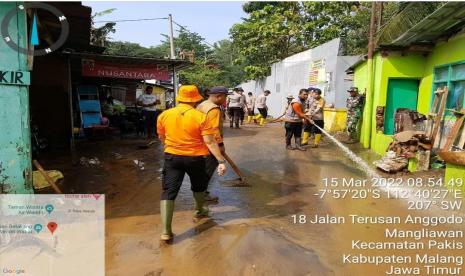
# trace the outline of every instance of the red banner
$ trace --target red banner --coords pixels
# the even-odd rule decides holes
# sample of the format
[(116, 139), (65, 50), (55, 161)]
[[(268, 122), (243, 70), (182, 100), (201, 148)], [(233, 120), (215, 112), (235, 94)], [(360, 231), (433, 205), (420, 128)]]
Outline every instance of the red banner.
[(170, 81), (170, 77), (169, 70), (167, 65), (144, 65), (124, 64), (120, 64), (89, 59), (82, 59), (82, 75), (89, 77), (117, 78), (122, 79), (130, 79), (145, 80), (154, 79), (162, 81)]

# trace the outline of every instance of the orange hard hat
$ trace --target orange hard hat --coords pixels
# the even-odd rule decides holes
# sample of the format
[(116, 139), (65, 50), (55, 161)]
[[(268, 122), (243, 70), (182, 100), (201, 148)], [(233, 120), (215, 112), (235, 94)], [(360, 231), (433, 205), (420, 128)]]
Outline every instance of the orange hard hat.
[(177, 101), (182, 102), (198, 102), (202, 100), (203, 100), (203, 98), (200, 94), (198, 88), (194, 85), (182, 85), (179, 89), (178, 95), (177, 97)]

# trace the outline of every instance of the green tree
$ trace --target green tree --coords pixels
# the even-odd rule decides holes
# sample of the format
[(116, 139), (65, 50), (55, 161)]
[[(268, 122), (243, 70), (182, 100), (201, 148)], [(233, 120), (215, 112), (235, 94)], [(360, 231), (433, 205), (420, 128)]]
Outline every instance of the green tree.
[(193, 67), (186, 69), (180, 72), (180, 82), (184, 84), (192, 84), (197, 86), (203, 91), (208, 88), (220, 85), (224, 85), (220, 80), (221, 70), (218, 68), (208, 66), (201, 60), (198, 61), (196, 61)]
[(347, 40), (349, 32), (363, 25), (364, 18), (359, 18), (363, 20), (357, 20), (356, 16), (360, 13), (356, 13), (356, 9), (359, 4), (358, 2), (303, 2), (303, 32), (305, 39), (305, 46), (309, 48), (313, 48), (335, 38), (341, 37)]
[(221, 71), (218, 81), (221, 85), (228, 87), (233, 87), (241, 83), (245, 79), (244, 65), (240, 63), (241, 58), (238, 50), (230, 40), (222, 40), (214, 44), (213, 52), (210, 61), (213, 64), (217, 65)]
[(144, 47), (136, 43), (117, 41), (111, 41), (107, 43), (105, 51), (106, 54), (114, 55), (133, 56), (143, 57), (156, 58), (162, 58), (168, 53), (160, 47)]
[(95, 12), (91, 17), (91, 25), (92, 25), (90, 33), (90, 38), (91, 44), (100, 46), (104, 47), (106, 43), (107, 43), (109, 39), (108, 35), (111, 33), (115, 33), (116, 29), (115, 30), (116, 23), (114, 22), (108, 22), (104, 24), (105, 25), (99, 27), (95, 27), (95, 19), (104, 15), (110, 14), (116, 10), (115, 8), (111, 8), (100, 12)]
[[(365, 53), (368, 39), (368, 30), (371, 12), (371, 3), (355, 1), (351, 2), (325, 2), (305, 1), (303, 2), (248, 2), (243, 5), (243, 9), (248, 15), (242, 22), (232, 26), (230, 33), (234, 45), (238, 48), (241, 58), (240, 62), (245, 66), (244, 70), (248, 79), (259, 79), (268, 75), (272, 64), (298, 52), (318, 46), (340, 36), (344, 46), (342, 54), (352, 55)], [(398, 12), (402, 3), (392, 2), (384, 4), (383, 22), (387, 21), (394, 14)]]
[(230, 32), (234, 45), (238, 47), (242, 59), (238, 61), (246, 65), (244, 69), (248, 79), (256, 79), (264, 77), (270, 73), (270, 66), (271, 64), (297, 52), (304, 50), (304, 38), (301, 29), (302, 22), (301, 11), (301, 4), (297, 2), (270, 2), (258, 3), (253, 2), (244, 4), (243, 9), (250, 16), (241, 23), (233, 25)]
[[(182, 26), (174, 40), (175, 50), (179, 59), (180, 51), (189, 52), (194, 52), (195, 61), (192, 67), (180, 72), (180, 82), (198, 85), (203, 89), (214, 86), (222, 85), (228, 87), (232, 87), (242, 82), (245, 74), (243, 68), (242, 59), (237, 47), (229, 40), (221, 40), (210, 47), (203, 37), (197, 33), (188, 31)], [(170, 54), (169, 36), (165, 35), (160, 45), (149, 47), (144, 47), (136, 43), (117, 41), (107, 42), (105, 54), (158, 58), (169, 58)]]
[[(210, 45), (209, 47), (205, 42), (205, 39), (197, 33), (188, 31), (184, 28), (180, 28), (178, 36), (173, 39), (176, 53), (178, 53), (181, 51), (193, 51), (196, 58), (203, 59), (211, 53)], [(169, 51), (169, 37), (166, 35), (164, 35), (165, 39), (160, 47), (167, 47)]]

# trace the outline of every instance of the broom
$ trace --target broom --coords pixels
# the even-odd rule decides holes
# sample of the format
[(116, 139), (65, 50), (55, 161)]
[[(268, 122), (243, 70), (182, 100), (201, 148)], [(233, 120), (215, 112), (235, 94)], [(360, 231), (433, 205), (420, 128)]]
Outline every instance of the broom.
[(250, 186), (246, 179), (239, 169), (230, 157), (225, 153), (223, 153), (223, 155), (230, 165), (234, 171), (239, 177), (239, 179), (237, 179), (241, 182), (237, 185), (232, 185), (242, 187)]

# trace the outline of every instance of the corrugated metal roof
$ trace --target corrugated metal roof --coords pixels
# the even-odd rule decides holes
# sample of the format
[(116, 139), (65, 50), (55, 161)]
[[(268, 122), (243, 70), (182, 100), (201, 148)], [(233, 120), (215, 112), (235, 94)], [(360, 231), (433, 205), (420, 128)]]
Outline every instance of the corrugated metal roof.
[(465, 2), (448, 2), (438, 9), (426, 17), (421, 21), (400, 35), (396, 37), (388, 39), (382, 37), (382, 33), (378, 43), (380, 47), (386, 46), (395, 47), (404, 47), (412, 45), (423, 45), (427, 44), (434, 45), (439, 38), (449, 36), (459, 31), (465, 27)]
[(111, 55), (88, 53), (70, 53), (71, 57), (82, 58), (93, 59), (101, 61), (110, 61), (114, 63), (126, 64), (145, 65), (153, 65), (155, 66), (160, 64), (165, 65), (174, 66), (175, 69), (178, 70), (189, 67), (193, 65), (191, 62), (185, 60), (175, 59), (163, 59), (153, 58), (139, 57), (127, 56)]

